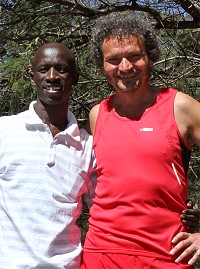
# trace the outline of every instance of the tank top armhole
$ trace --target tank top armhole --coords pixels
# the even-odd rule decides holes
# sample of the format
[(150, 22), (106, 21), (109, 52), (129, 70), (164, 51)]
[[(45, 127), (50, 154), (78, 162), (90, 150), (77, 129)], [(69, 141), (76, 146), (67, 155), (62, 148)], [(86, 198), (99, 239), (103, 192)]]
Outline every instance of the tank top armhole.
[[(174, 109), (173, 108), (174, 121), (176, 130), (179, 138), (181, 142), (187, 149), (191, 151), (192, 150), (192, 146), (189, 145), (185, 140), (182, 135), (176, 122), (175, 117)], [(178, 91), (177, 89), (174, 95), (174, 101), (176, 96), (176, 95)]]
[[(181, 133), (176, 122), (175, 117), (174, 110), (173, 108), (174, 121), (174, 125), (176, 129), (176, 130), (179, 140), (181, 150), (182, 162), (185, 174), (186, 178), (189, 170), (189, 163), (191, 155), (192, 147), (186, 142)], [(174, 96), (174, 100), (175, 98), (175, 97), (178, 91), (177, 90)]]
[(180, 132), (176, 122), (175, 120), (175, 125), (178, 136), (181, 142), (184, 146), (185, 147), (189, 150), (191, 151), (192, 150), (192, 146), (187, 143), (184, 139), (181, 133)]

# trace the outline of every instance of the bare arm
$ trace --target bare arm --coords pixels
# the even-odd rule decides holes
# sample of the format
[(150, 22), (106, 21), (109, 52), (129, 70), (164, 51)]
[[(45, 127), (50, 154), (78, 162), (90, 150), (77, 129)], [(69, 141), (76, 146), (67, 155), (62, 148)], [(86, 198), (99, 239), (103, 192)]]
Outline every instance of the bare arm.
[(86, 128), (87, 132), (93, 135), (95, 130), (96, 121), (98, 116), (99, 110), (99, 103), (98, 105), (94, 106), (91, 110), (89, 114), (89, 118), (87, 122)]
[(200, 146), (200, 103), (196, 100), (191, 97), (190, 96), (180, 92), (178, 92), (175, 99), (175, 103), (174, 108), (175, 118), (180, 131), (183, 136), (184, 140), (189, 144), (195, 143), (198, 146)]
[[(183, 93), (178, 92), (175, 99), (174, 109), (175, 117), (178, 127), (184, 139), (187, 143), (191, 145), (194, 143), (198, 146), (200, 146), (200, 103), (196, 100), (189, 96)], [(177, 263), (187, 257), (190, 257), (189, 264), (193, 264), (197, 261), (200, 256), (200, 233), (193, 233), (193, 234), (182, 232), (176, 235), (171, 242), (175, 245), (169, 254), (174, 255), (178, 255), (175, 261)]]

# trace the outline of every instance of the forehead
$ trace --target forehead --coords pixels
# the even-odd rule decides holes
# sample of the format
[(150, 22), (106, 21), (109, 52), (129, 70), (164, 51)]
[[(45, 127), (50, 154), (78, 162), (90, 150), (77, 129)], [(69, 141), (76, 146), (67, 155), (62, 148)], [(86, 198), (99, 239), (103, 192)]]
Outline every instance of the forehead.
[(43, 52), (44, 57), (51, 58), (53, 58), (59, 56), (60, 52), (60, 50), (56, 48), (45, 48)]
[(144, 42), (142, 37), (140, 36), (125, 36), (123, 37), (111, 37), (107, 39), (104, 40), (102, 44), (102, 51), (103, 53), (107, 52), (111, 52), (117, 50), (127, 49), (134, 50), (143, 50), (144, 48)]
[(66, 50), (62, 47), (57, 46), (53, 47), (45, 47), (38, 50), (35, 55), (33, 60), (33, 64), (36, 65), (40, 64), (49, 63), (69, 64), (71, 58), (67, 50)]

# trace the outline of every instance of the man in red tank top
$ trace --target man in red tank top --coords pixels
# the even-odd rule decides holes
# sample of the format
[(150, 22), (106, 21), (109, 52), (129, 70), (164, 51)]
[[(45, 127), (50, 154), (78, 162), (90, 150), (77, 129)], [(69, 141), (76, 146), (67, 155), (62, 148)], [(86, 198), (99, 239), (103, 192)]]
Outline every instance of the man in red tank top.
[(159, 58), (160, 54), (154, 30), (144, 14), (131, 11), (112, 13), (98, 19), (92, 31), (92, 44), (93, 56), (97, 65), (104, 73), (108, 81), (114, 88), (115, 94), (103, 101), (92, 109), (89, 116), (89, 130), (94, 136), (93, 146), (97, 164), (96, 169), (98, 177), (95, 197), (90, 211), (89, 228), (84, 247), (82, 269), (116, 269), (142, 268), (155, 269), (182, 269), (191, 268), (200, 255), (200, 233), (189, 234), (180, 219), (180, 215), (186, 208), (186, 202), (188, 194), (187, 178), (190, 155), (193, 142), (200, 147), (200, 103), (189, 96), (171, 88), (161, 89), (151, 85), (149, 79), (152, 66)]

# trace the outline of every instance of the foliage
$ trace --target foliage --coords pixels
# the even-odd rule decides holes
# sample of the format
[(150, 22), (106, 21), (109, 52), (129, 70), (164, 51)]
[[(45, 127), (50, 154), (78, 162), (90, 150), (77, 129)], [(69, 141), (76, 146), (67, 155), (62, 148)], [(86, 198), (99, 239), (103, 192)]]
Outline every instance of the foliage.
[[(0, 25), (1, 29), (0, 36), (0, 112), (1, 115), (16, 113), (25, 108), (35, 97), (35, 91), (32, 87), (29, 80), (30, 62), (34, 51), (42, 44), (49, 41), (55, 41), (62, 42), (72, 49), (77, 58), (80, 75), (78, 86), (73, 89), (71, 101), (71, 108), (77, 117), (81, 126), (83, 126), (87, 117), (90, 108), (111, 93), (112, 89), (107, 83), (102, 73), (93, 66), (92, 60), (88, 49), (88, 45), (90, 38), (90, 30), (96, 17), (102, 16), (113, 10), (123, 10), (127, 9), (143, 11), (147, 12), (158, 30), (158, 36), (162, 54), (160, 60), (154, 65), (151, 78), (152, 83), (161, 86), (173, 86), (191, 95), (200, 101), (200, 79), (199, 75), (200, 57), (200, 50), (199, 46), (200, 34), (199, 30), (200, 20), (200, 8), (198, 1), (190, 0), (178, 1), (147, 0), (119, 1), (81, 0), (77, 1), (59, 0), (1, 0), (0, 5)], [(200, 163), (199, 154), (199, 149), (195, 148), (190, 165), (190, 194), (197, 203), (200, 203), (199, 169)]]
[(27, 103), (34, 98), (34, 90), (32, 89), (29, 77), (29, 64), (30, 58), (28, 48), (24, 53), (24, 50), (17, 55), (11, 57), (13, 51), (15, 51), (15, 47), (10, 47), (9, 54), (5, 55), (1, 60), (1, 69), (4, 79), (8, 77), (7, 83), (1, 87), (0, 102), (0, 111), (1, 115), (11, 114), (16, 113), (21, 110), (25, 109)]

